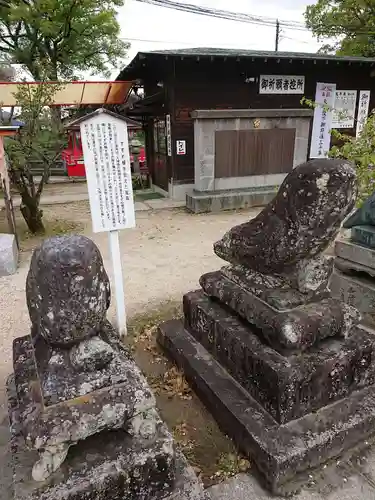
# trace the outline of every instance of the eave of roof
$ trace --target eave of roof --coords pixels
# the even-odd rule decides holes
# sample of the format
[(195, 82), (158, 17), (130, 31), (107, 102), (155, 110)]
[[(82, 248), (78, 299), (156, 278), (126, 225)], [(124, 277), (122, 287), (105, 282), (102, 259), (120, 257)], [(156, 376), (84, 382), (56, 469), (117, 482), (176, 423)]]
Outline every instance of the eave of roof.
[(83, 122), (95, 116), (100, 115), (105, 115), (110, 116), (116, 118), (125, 122), (133, 128), (137, 127), (141, 128), (142, 124), (132, 119), (103, 108), (100, 108), (88, 114), (82, 116), (64, 125), (64, 129), (72, 129), (77, 127)]
[(286, 59), (299, 61), (312, 60), (310, 61), (341, 62), (375, 65), (375, 58), (371, 58), (352, 56), (343, 56), (315, 53), (287, 52), (263, 51), (257, 51), (241, 49), (200, 48), (192, 48), (190, 49), (164, 50), (160, 50), (145, 52), (139, 52), (129, 64), (120, 73), (117, 79), (123, 78), (128, 72), (132, 71), (150, 57), (179, 58), (205, 57), (216, 58), (222, 58), (265, 59), (275, 59), (277, 60)]

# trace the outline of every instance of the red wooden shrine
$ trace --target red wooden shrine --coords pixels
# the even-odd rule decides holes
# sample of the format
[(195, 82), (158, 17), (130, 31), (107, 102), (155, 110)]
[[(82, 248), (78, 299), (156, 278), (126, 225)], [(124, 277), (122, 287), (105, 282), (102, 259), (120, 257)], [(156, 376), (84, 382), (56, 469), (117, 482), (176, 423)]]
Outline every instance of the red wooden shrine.
[[(74, 122), (65, 126), (68, 136), (68, 144), (66, 148), (62, 153), (62, 158), (64, 165), (64, 167), (69, 177), (85, 177), (85, 168), (83, 154), (80, 131), (79, 125), (75, 125)], [(142, 128), (141, 124), (130, 119), (127, 119), (128, 125), (127, 123), (128, 128), (129, 142), (130, 144), (131, 139), (136, 131)], [(145, 155), (145, 149), (144, 147), (140, 149), (139, 158), (140, 169), (145, 167), (146, 158)], [(131, 164), (133, 165), (133, 155), (130, 155)]]

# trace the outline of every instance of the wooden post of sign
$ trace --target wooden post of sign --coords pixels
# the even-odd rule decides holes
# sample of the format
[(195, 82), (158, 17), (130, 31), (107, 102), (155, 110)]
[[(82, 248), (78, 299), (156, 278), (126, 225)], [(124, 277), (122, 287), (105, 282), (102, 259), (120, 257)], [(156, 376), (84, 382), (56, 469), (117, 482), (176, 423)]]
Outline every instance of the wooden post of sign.
[(120, 337), (123, 337), (127, 335), (126, 317), (125, 298), (124, 294), (123, 277), (121, 259), (120, 251), (119, 234), (118, 230), (109, 231), (109, 239), (110, 251), (113, 269), (115, 288), (117, 319), (117, 324)]

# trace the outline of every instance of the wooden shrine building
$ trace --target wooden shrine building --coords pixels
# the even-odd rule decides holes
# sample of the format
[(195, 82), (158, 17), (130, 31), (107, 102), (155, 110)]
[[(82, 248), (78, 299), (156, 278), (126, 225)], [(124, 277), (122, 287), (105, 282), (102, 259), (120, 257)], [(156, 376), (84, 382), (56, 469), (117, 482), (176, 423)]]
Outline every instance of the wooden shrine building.
[(349, 134), (356, 134), (356, 123), (363, 100), (362, 115), (375, 106), (375, 59), (303, 53), (267, 52), (206, 48), (162, 51), (138, 53), (131, 63), (119, 74), (118, 80), (136, 80), (144, 89), (144, 97), (127, 109), (128, 116), (143, 122), (146, 135), (147, 160), (154, 186), (175, 199), (187, 199), (188, 206), (195, 211), (201, 211), (261, 204), (274, 195), (275, 189), (291, 169), (308, 158), (312, 150), (310, 142), (319, 140), (321, 124), (314, 125), (316, 131), (313, 135), (313, 110), (301, 102), (303, 97), (315, 100), (319, 81), (329, 85), (345, 109), (351, 110), (352, 120), (336, 124), (336, 128), (344, 127)]

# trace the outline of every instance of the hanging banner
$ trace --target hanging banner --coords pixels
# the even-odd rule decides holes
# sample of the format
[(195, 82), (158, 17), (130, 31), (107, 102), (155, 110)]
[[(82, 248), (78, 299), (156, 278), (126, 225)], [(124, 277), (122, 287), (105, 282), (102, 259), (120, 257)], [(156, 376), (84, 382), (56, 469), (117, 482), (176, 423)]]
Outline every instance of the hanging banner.
[(303, 94), (305, 85), (305, 77), (301, 75), (302, 76), (290, 75), (260, 75), (259, 82), (259, 94)]
[(5, 191), (9, 194), (10, 194), (10, 184), (7, 165), (7, 159), (5, 153), (3, 141), (3, 137), (0, 137), (0, 179), (1, 185), (0, 190), (4, 187)]
[(166, 129), (167, 149), (167, 154), (168, 156), (172, 156), (172, 150), (171, 131), (171, 117), (168, 113), (168, 115), (166, 115)]
[(310, 149), (310, 158), (327, 158), (330, 147), (333, 111), (335, 100), (336, 84), (321, 83), (317, 83), (315, 99), (316, 106), (314, 112), (313, 125)]
[(335, 96), (335, 100), (333, 116), (332, 123), (332, 128), (354, 128), (354, 121), (356, 105), (357, 95), (357, 90), (336, 90)]
[(356, 137), (359, 137), (363, 129), (365, 123), (368, 116), (370, 100), (370, 90), (361, 90), (359, 96), (359, 101), (357, 117), (356, 133)]

